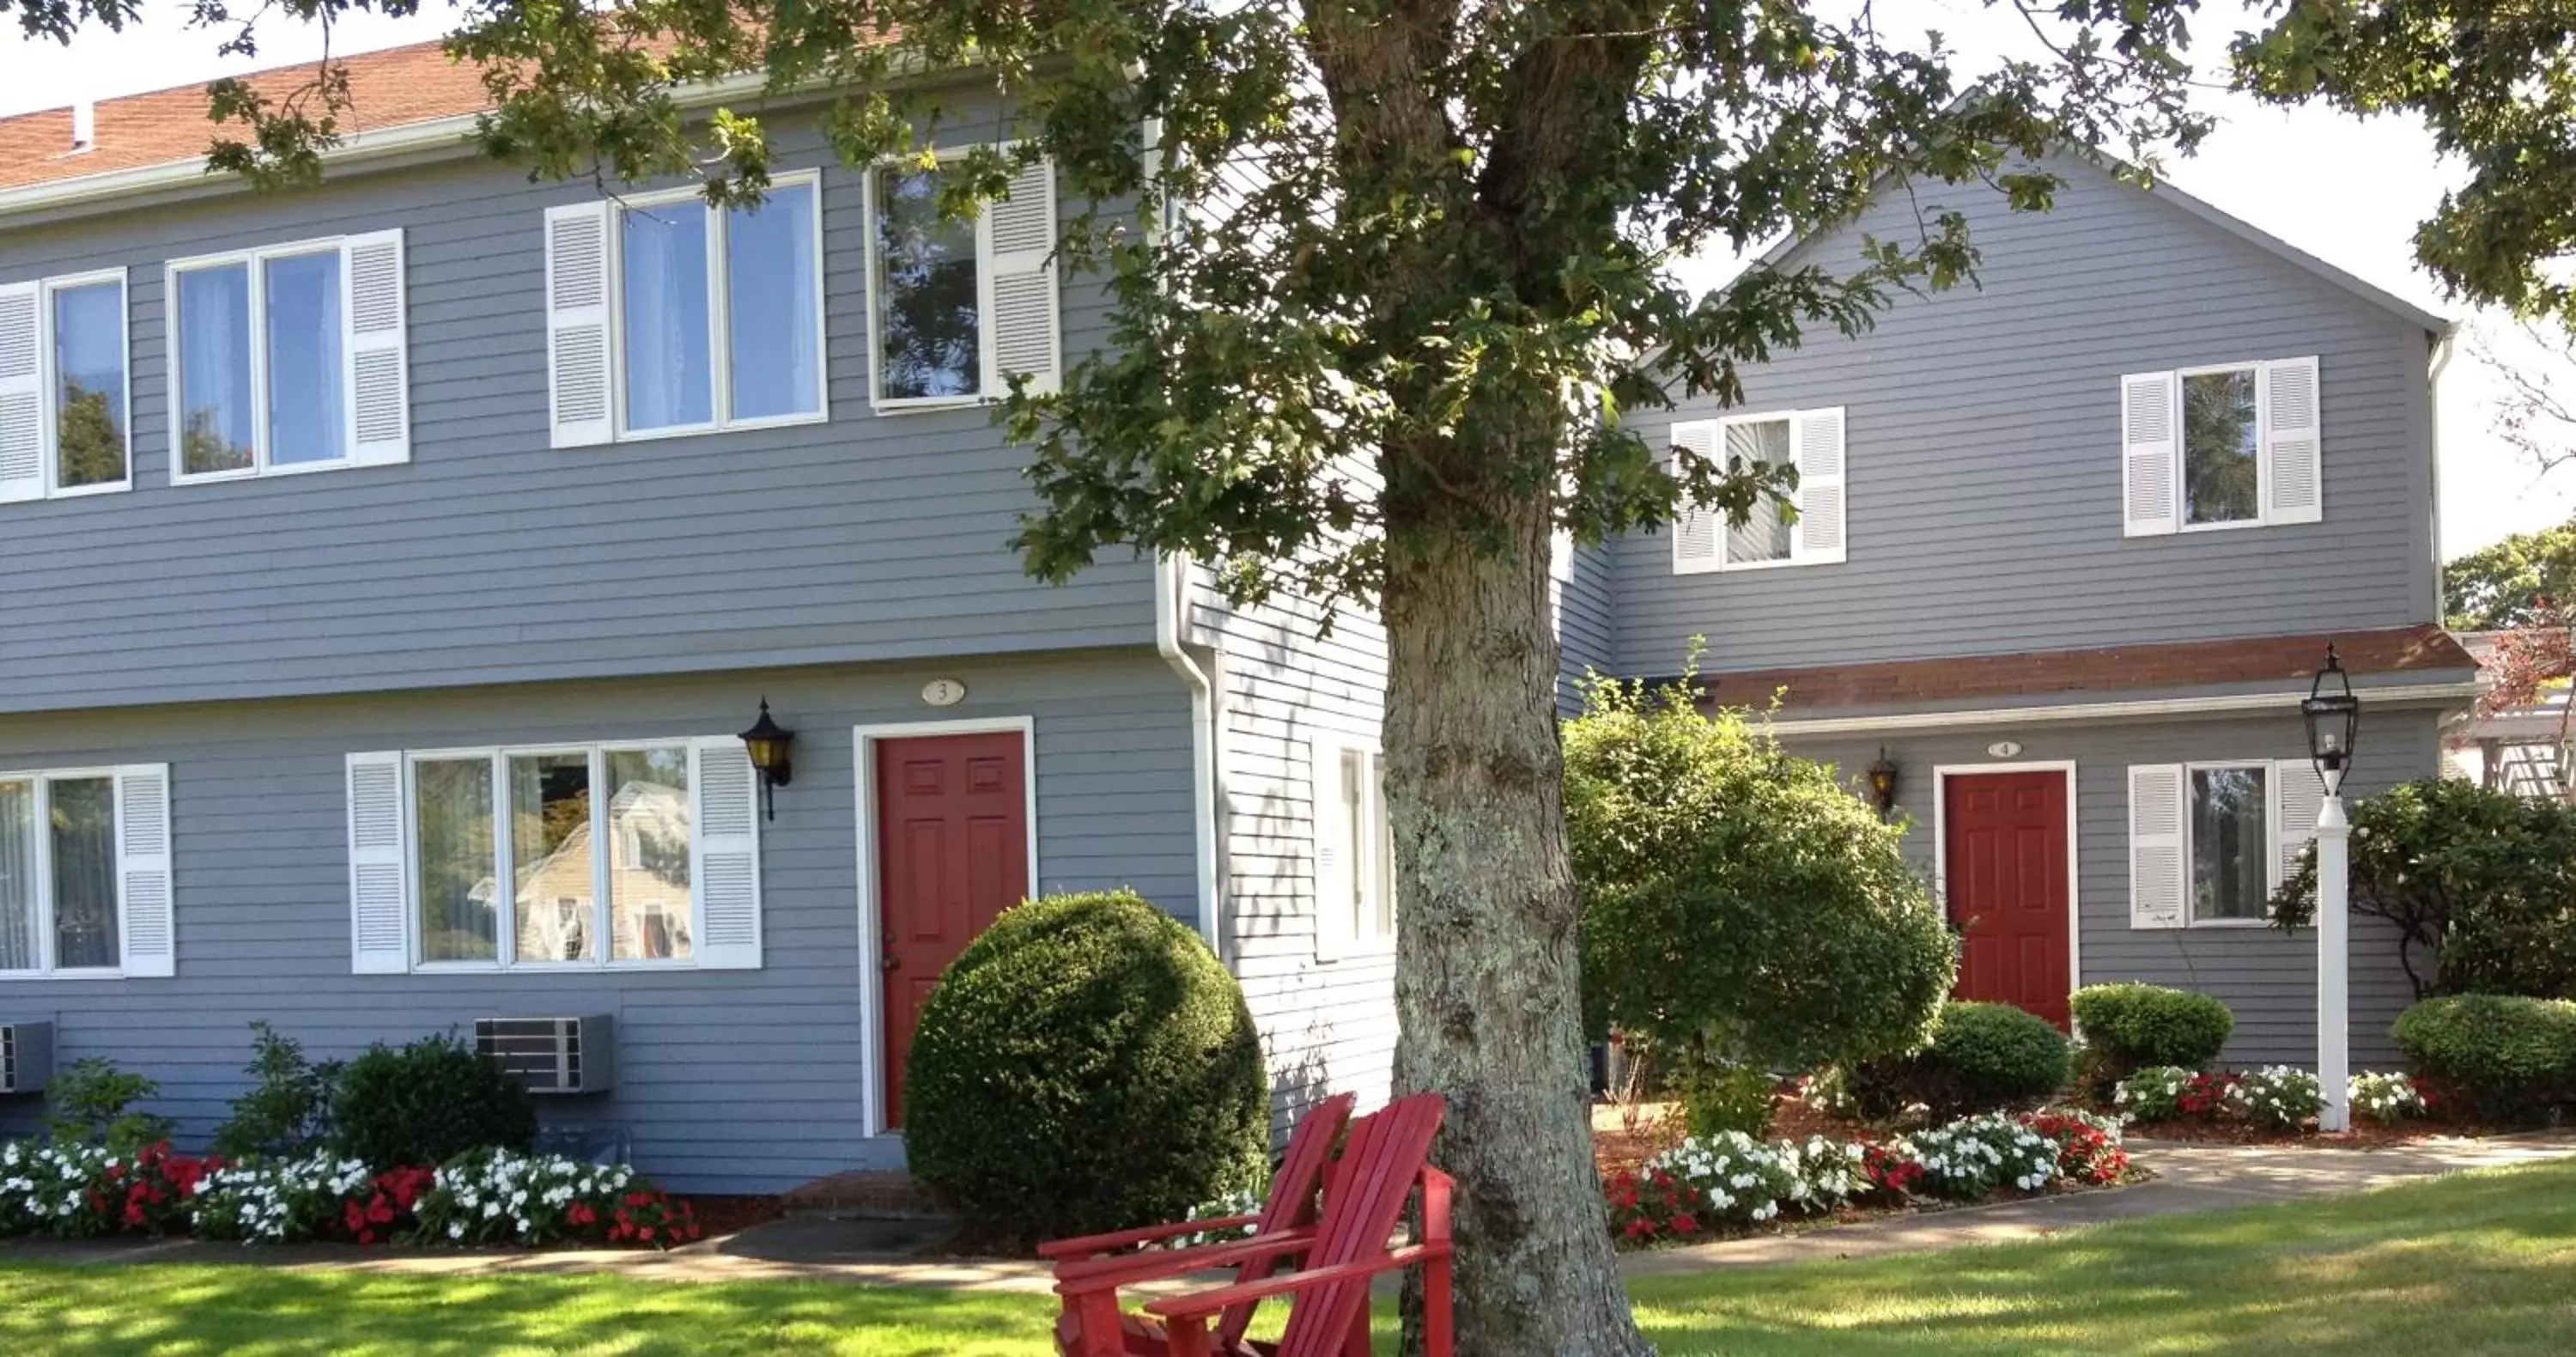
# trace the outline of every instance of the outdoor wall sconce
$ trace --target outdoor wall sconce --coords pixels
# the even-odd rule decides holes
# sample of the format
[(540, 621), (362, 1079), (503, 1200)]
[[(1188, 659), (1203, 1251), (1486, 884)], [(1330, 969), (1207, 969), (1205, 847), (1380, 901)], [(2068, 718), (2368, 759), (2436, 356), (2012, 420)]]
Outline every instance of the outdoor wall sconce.
[(1877, 759), (1865, 770), (1873, 806), (1882, 818), (1889, 814), (1894, 806), (1900, 769), (1882, 745)]
[(764, 696), (760, 704), (758, 718), (751, 728), (741, 733), (752, 766), (762, 781), (767, 819), (774, 820), (774, 789), (791, 781), (790, 747), (794, 737), (793, 732), (778, 726), (772, 718)]
[[(2312, 758), (2328, 797), (2338, 797), (2356, 744), (2360, 702), (2352, 692), (2348, 676), (2333, 646), (2329, 646), (2325, 666), (2315, 675), (2310, 696), (2301, 703)], [(2331, 692), (2324, 687), (2330, 677), (2338, 687)]]

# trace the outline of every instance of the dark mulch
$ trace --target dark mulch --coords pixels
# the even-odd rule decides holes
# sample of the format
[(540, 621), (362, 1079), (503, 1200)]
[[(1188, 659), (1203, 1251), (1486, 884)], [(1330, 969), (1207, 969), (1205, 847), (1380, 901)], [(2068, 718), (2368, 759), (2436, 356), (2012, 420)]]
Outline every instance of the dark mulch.
[(2387, 1125), (2359, 1117), (2349, 1132), (2330, 1134), (2319, 1132), (2311, 1122), (2297, 1131), (2285, 1131), (2234, 1120), (2183, 1120), (2133, 1125), (2128, 1128), (2129, 1139), (2204, 1144), (2311, 1146), (2323, 1148), (2361, 1148), (2408, 1144), (2441, 1137), (2480, 1137), (2502, 1133), (2513, 1128), (2470, 1122), (2414, 1120)]
[(784, 1213), (780, 1197), (772, 1195), (690, 1195), (679, 1198), (690, 1206), (705, 1236), (709, 1238), (732, 1234), (755, 1225), (781, 1218)]

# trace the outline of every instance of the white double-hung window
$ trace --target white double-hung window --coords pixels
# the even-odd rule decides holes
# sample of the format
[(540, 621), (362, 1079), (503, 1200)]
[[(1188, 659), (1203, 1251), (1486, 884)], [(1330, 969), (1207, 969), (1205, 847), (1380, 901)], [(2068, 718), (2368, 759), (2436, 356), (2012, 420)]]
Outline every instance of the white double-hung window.
[(2122, 378), (2124, 533), (2134, 536), (2321, 521), (2322, 504), (2319, 361), (2311, 356), (2129, 375)]
[(1785, 503), (1765, 495), (1742, 525), (1729, 524), (1725, 512), (1687, 503), (1672, 530), (1675, 573), (1745, 570), (1837, 562), (1845, 560), (1845, 413), (1840, 407), (1730, 416), (1712, 420), (1676, 422), (1670, 432), (1676, 456), (1690, 455), (1722, 472), (1740, 474), (1769, 468), (1794, 467), (1798, 486)]
[(156, 764), (30, 772), (0, 772), (0, 979), (36, 977), (167, 977), (174, 969), (168, 766)]
[(122, 491), (132, 487), (128, 318), (125, 272), (116, 269), (0, 286), (0, 502)]
[(2261, 925), (2269, 919), (2269, 897), (2294, 870), (2301, 852), (2314, 835), (2324, 788), (2310, 761), (2231, 760), (2130, 766), (2129, 772), (2133, 929), (2221, 925)]
[(826, 416), (820, 181), (815, 171), (778, 175), (759, 206), (718, 210), (691, 188), (551, 208), (545, 216), (552, 446), (560, 448), (733, 429), (822, 421)]
[(170, 261), (165, 278), (173, 482), (185, 484), (409, 461), (409, 441), (404, 239), (400, 229)]
[(1012, 377), (1025, 375), (1036, 390), (1053, 390), (1061, 373), (1059, 294), (1054, 259), (1057, 225), (1051, 162), (1040, 160), (1016, 171), (1006, 193), (971, 219), (945, 219), (938, 204), (945, 169), (884, 163), (871, 169), (868, 182), (869, 331), (872, 402), (879, 411), (947, 407), (1000, 398)]
[(1353, 952), (1381, 951), (1393, 945), (1396, 927), (1391, 834), (1383, 791), (1383, 761), (1373, 745), (1354, 737), (1319, 735), (1310, 744), (1310, 807), (1316, 907), (1316, 953), (1326, 961)]
[(583, 968), (630, 966), (758, 967), (761, 954), (755, 776), (738, 736), (607, 743), (352, 754), (348, 760), (353, 968), (362, 974), (420, 969)]

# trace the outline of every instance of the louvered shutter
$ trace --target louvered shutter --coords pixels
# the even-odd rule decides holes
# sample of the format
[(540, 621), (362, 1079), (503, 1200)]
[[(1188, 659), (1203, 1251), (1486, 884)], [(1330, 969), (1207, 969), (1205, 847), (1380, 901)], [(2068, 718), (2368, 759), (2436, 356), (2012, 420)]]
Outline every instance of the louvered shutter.
[(1350, 811), (1346, 798), (1343, 745), (1328, 738), (1316, 738), (1309, 743), (1310, 824), (1315, 916), (1315, 949), (1318, 959), (1331, 960), (1341, 955), (1351, 943), (1352, 903), (1360, 864), (1351, 861), (1348, 846), (1351, 842)]
[(345, 300), (343, 312), (349, 420), (348, 441), (354, 463), (369, 465), (395, 464), (409, 461), (405, 251), (402, 230), (393, 230), (349, 237), (343, 243)]
[(2131, 923), (2132, 929), (2165, 929), (2182, 927), (2186, 921), (2185, 901), (2186, 879), (2183, 848), (2184, 778), (2180, 764), (2134, 765), (2129, 768)]
[[(988, 204), (981, 219), (994, 369), (1005, 375), (1029, 374), (1034, 391), (1053, 391), (1059, 386), (1061, 363), (1059, 291), (1054, 260), (1057, 226), (1052, 162), (1044, 159), (1021, 169), (1011, 180), (1008, 197)], [(998, 387), (983, 392), (989, 397), (1003, 394)]]
[(696, 965), (710, 969), (758, 969), (763, 964), (759, 843), (758, 780), (745, 747), (739, 737), (723, 736), (694, 740), (693, 880), (696, 910), (693, 944)]
[(1799, 485), (1797, 496), (1799, 518), (1794, 559), (1802, 563), (1832, 563), (1846, 559), (1845, 428), (1844, 409), (1838, 408), (1802, 412), (1797, 416)]
[[(1720, 568), (1723, 539), (1723, 514), (1685, 501), (1672, 525), (1674, 570), (1676, 574), (1712, 571)], [(1719, 424), (1713, 420), (1673, 424), (1670, 435), (1677, 455), (1675, 471), (1679, 474), (1678, 455), (1687, 451), (1713, 467), (1719, 465)]]
[(550, 446), (559, 448), (599, 445), (614, 440), (609, 264), (612, 205), (594, 201), (549, 208), (545, 217), (550, 397)]
[(2322, 507), (2321, 456), (2321, 415), (2318, 359), (2312, 356), (2266, 363), (2262, 366), (2264, 423), (2266, 444), (2264, 458), (2266, 521), (2273, 523), (2320, 522)]
[(123, 974), (129, 977), (167, 977), (174, 974), (175, 936), (170, 818), (170, 778), (167, 764), (127, 765), (116, 770), (118, 870)]
[(42, 384), (40, 302), (37, 283), (0, 287), (0, 503), (43, 498), (45, 483), (43, 453), (45, 439)]
[(361, 974), (400, 973), (409, 968), (409, 904), (402, 755), (398, 752), (354, 753), (347, 757), (348, 821), (350, 871), (352, 971)]
[(2275, 890), (2296, 871), (2302, 851), (2314, 838), (2324, 796), (2324, 786), (2312, 762), (2305, 760), (2283, 760), (2273, 763), (2270, 776), (2271, 800), (2269, 820), (2275, 852), (2270, 882)]
[(2177, 426), (2178, 380), (2172, 371), (2123, 376), (2121, 386), (2123, 419), (2124, 536), (2172, 534), (2179, 530), (2178, 486), (2179, 430)]

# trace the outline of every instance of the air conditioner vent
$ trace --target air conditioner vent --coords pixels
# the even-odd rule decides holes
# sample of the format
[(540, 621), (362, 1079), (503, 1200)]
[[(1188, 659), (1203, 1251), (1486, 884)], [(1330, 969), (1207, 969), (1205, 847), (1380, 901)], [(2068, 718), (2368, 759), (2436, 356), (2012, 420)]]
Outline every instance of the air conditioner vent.
[(44, 1022), (0, 1025), (0, 1095), (37, 1094), (45, 1090), (53, 1070), (52, 1024)]
[(507, 1071), (524, 1082), (533, 1095), (570, 1095), (605, 1092), (614, 1086), (613, 1020), (608, 1014), (575, 1017), (505, 1017), (476, 1019), (475, 1030), (477, 1050), (497, 1060)]

